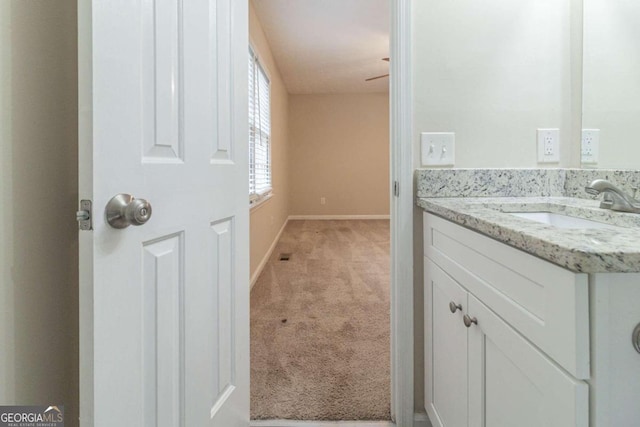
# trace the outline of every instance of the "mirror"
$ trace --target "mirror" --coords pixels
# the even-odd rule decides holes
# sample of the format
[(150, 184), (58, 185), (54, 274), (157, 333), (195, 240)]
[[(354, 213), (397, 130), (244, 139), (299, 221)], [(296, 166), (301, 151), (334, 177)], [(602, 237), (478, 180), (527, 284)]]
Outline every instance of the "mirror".
[(640, 0), (584, 0), (583, 113), (583, 126), (582, 167), (589, 168), (640, 169)]

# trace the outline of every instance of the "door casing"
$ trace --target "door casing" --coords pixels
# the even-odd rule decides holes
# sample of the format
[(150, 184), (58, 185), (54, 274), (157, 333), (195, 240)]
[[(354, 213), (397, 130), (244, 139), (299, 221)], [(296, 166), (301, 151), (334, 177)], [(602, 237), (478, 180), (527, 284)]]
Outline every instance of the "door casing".
[[(391, 23), (390, 27), (390, 112), (391, 212), (391, 359), (392, 395), (391, 406), (392, 418), (398, 426), (414, 426), (414, 328), (413, 225), (414, 204), (413, 169), (412, 87), (411, 0), (390, 0)], [(393, 193), (394, 181), (399, 184), (399, 194), (395, 197)]]

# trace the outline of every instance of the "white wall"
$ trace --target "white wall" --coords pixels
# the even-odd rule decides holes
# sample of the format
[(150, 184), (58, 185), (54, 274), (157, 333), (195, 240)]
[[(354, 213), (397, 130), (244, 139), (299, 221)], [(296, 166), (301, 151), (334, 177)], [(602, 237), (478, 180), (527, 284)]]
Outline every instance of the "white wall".
[(78, 410), (77, 345), (77, 234), (74, 214), (77, 198), (77, 147), (76, 2), (72, 0), (43, 0), (39, 1), (3, 0), (0, 4), (0, 313), (0, 404), (64, 404), (68, 426), (76, 426)]
[[(425, 131), (452, 131), (456, 133), (456, 167), (536, 167), (536, 128), (560, 128), (563, 149), (571, 136), (571, 0), (492, 0), (480, 2), (473, 0), (418, 0), (413, 2), (413, 51), (415, 148), (419, 154), (419, 133)], [(570, 155), (569, 148), (561, 150), (562, 166), (568, 163)]]
[(640, 129), (640, 2), (625, 0), (584, 0), (584, 7), (584, 53), (584, 127), (600, 129), (600, 148), (598, 168), (625, 168), (636, 169), (640, 168), (640, 145), (638, 139)]

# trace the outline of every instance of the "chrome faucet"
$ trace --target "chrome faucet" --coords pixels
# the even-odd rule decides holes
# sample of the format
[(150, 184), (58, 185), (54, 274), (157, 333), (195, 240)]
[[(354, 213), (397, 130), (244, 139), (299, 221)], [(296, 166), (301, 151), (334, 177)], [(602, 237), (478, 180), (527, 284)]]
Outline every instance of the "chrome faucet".
[(600, 205), (601, 208), (624, 212), (636, 213), (640, 213), (640, 201), (635, 199), (635, 190), (633, 197), (627, 194), (612, 183), (610, 181), (602, 179), (596, 179), (589, 184), (585, 189), (586, 192), (597, 197), (601, 192), (603, 195), (603, 200)]

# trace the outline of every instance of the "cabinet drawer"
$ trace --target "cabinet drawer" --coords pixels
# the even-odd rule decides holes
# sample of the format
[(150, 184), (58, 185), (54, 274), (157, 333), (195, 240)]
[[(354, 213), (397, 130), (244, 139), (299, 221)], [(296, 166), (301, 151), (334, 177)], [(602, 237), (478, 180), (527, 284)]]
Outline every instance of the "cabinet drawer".
[(588, 278), (587, 274), (577, 274), (429, 213), (424, 213), (424, 254), (492, 310), (569, 372), (577, 378), (584, 379), (589, 378), (589, 343)]

